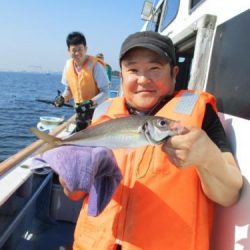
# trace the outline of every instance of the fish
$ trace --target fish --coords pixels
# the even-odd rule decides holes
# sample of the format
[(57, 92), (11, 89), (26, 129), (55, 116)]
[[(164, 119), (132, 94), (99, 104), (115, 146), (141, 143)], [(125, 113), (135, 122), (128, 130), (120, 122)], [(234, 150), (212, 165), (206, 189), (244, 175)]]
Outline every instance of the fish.
[(172, 120), (164, 117), (156, 116), (142, 116), (132, 115), (124, 117), (109, 120), (99, 124), (91, 126), (85, 129), (62, 138), (58, 138), (54, 136), (44, 133), (35, 128), (30, 129), (32, 133), (49, 144), (51, 149), (52, 148), (64, 145), (93, 146), (97, 146), (106, 147), (110, 149), (125, 148), (135, 148), (148, 145), (158, 145), (164, 142), (168, 138), (180, 133), (180, 125), (178, 121)]

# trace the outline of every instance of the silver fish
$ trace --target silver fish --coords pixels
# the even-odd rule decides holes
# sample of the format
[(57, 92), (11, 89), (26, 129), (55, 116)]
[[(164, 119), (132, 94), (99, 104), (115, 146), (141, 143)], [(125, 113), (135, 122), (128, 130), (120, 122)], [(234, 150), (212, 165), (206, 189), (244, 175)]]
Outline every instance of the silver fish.
[(45, 141), (52, 146), (51, 148), (62, 145), (96, 146), (103, 146), (111, 149), (120, 148), (134, 148), (151, 144), (154, 145), (160, 144), (169, 137), (178, 134), (180, 127), (179, 122), (162, 117), (156, 116), (137, 116), (133, 115), (131, 116), (108, 120), (108, 121), (89, 127), (81, 131), (60, 139), (44, 133), (34, 128), (30, 129), (36, 136)]

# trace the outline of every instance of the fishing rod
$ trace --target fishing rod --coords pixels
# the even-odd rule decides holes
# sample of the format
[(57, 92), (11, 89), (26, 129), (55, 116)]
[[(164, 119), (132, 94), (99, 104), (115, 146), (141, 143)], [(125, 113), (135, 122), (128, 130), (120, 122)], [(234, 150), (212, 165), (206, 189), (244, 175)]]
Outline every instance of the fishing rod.
[[(55, 105), (54, 101), (41, 99), (36, 99), (36, 101), (44, 103), (51, 104), (55, 106)], [(64, 106), (73, 108), (74, 106), (70, 104), (65, 103), (61, 105)]]
[[(36, 101), (45, 103), (55, 105), (53, 106), (57, 106), (55, 104), (55, 101), (48, 100), (42, 99), (36, 99)], [(70, 104), (64, 103), (62, 103), (61, 106), (64, 106), (74, 108), (74, 106)], [(56, 91), (58, 92), (58, 96), (56, 97), (60, 97), (61, 95), (61, 91), (60, 90)]]

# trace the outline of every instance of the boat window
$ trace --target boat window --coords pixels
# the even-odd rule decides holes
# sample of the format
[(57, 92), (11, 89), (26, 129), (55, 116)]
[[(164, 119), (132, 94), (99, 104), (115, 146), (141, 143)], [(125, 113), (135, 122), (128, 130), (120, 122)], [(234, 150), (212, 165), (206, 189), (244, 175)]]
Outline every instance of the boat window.
[(205, 0), (191, 0), (190, 5), (190, 7), (191, 9), (197, 6), (200, 2), (201, 2)]
[(175, 90), (187, 89), (188, 88), (188, 84), (190, 77), (190, 71), (192, 63), (194, 49), (193, 47), (188, 50), (176, 53), (177, 57), (177, 64), (179, 68), (179, 72), (177, 76), (176, 81)]
[(179, 9), (180, 1), (181, 0), (167, 0), (169, 1), (165, 1), (165, 5), (164, 12), (162, 16), (161, 26), (160, 27), (160, 31), (162, 31), (174, 20), (177, 15)]
[(214, 42), (206, 91), (210, 92), (216, 96), (218, 109), (220, 112), (232, 115), (246, 119), (250, 119), (250, 83), (249, 79), (250, 63), (249, 51), (250, 37), (250, 33), (246, 31), (249, 30), (250, 16), (250, 9), (229, 20), (221, 24), (217, 27)]

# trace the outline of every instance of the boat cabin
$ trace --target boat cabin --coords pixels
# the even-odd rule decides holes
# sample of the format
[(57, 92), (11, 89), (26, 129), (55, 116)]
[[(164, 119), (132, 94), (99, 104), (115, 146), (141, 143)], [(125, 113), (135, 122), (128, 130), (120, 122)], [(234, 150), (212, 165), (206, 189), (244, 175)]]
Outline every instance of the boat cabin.
[(250, 202), (250, 163), (248, 146), (250, 138), (250, 134), (249, 130), (250, 124), (250, 74), (250, 49), (249, 51), (250, 39), (249, 25), (250, 23), (250, 2), (243, 0), (234, 1), (230, 0), (157, 0), (153, 2), (146, 0), (140, 17), (146, 22), (141, 30), (151, 30), (169, 36), (173, 41), (175, 45), (180, 71), (176, 85), (176, 89), (194, 89), (206, 91), (212, 93), (216, 97), (220, 117), (223, 124), (244, 178), (244, 185), (239, 202), (230, 208), (217, 207), (213, 236), (212, 249), (217, 250), (224, 250), (233, 249), (237, 250), (250, 249), (250, 214), (248, 209)]

